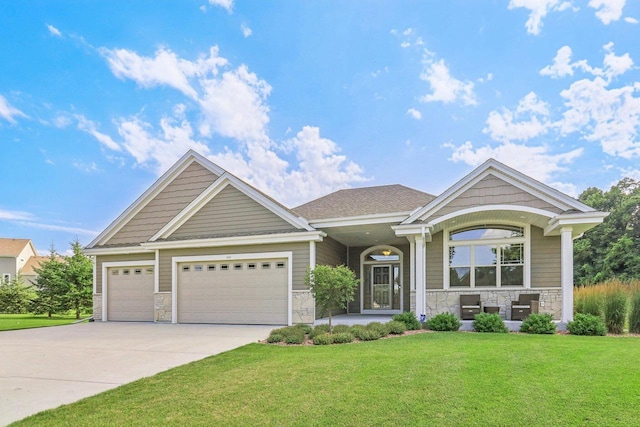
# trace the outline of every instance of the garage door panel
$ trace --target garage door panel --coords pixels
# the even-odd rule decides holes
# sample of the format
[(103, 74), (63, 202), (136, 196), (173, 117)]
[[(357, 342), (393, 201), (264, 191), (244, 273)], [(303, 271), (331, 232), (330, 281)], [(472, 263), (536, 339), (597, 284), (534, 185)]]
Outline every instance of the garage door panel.
[[(288, 320), (288, 272), (286, 260), (248, 260), (213, 263), (203, 266), (191, 263), (180, 264), (178, 278), (178, 322), (183, 323), (232, 323), (255, 324), (285, 324)], [(278, 264), (283, 268), (276, 268)], [(213, 269), (208, 268), (213, 265)], [(268, 264), (268, 268), (264, 264)]]
[(125, 268), (129, 273), (125, 275), (122, 268), (109, 268), (107, 272), (108, 273), (107, 286), (107, 318), (111, 321), (154, 321), (154, 276), (148, 268), (144, 269), (141, 268), (141, 273), (137, 274), (135, 272), (137, 268)]

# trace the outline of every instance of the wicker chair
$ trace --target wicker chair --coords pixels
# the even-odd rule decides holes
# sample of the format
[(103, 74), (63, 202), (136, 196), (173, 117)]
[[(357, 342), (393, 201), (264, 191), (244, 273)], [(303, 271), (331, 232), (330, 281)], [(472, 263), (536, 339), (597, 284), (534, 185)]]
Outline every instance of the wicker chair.
[(518, 301), (512, 301), (511, 308), (511, 320), (523, 320), (531, 314), (537, 314), (539, 307), (539, 294), (520, 294)]
[(460, 295), (460, 318), (463, 320), (474, 320), (475, 315), (481, 312), (481, 299), (480, 294), (474, 294), (472, 295)]

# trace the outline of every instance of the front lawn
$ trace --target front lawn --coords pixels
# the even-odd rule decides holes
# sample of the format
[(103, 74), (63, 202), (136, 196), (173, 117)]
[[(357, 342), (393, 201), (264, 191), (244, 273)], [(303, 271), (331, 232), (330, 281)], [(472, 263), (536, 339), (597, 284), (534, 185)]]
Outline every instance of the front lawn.
[(55, 315), (49, 318), (47, 315), (19, 314), (0, 314), (0, 331), (23, 329), (69, 324), (76, 321), (75, 315)]
[(466, 425), (552, 426), (575, 425), (637, 425), (637, 409), (640, 403), (640, 340), (634, 338), (524, 335), (520, 334), (426, 333), (371, 342), (333, 346), (284, 346), (253, 344), (147, 378), (61, 408), (44, 412), (24, 420), (16, 425), (256, 425), (301, 426)]

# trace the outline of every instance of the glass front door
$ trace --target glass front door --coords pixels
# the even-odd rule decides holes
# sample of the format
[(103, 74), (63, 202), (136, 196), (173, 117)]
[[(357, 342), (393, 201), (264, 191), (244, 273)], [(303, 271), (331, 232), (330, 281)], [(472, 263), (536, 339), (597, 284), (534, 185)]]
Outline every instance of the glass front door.
[(393, 294), (392, 296), (393, 287), (391, 270), (391, 266), (387, 265), (382, 266), (373, 266), (371, 283), (372, 289), (372, 309), (385, 310), (392, 309)]

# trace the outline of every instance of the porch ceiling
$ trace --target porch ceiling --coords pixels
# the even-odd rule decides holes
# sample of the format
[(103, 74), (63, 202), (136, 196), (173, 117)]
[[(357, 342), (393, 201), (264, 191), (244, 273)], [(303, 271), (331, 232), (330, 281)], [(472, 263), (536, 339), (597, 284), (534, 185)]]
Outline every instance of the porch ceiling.
[(398, 237), (390, 227), (395, 224), (376, 224), (356, 225), (336, 227), (329, 227), (319, 228), (323, 231), (330, 237), (348, 247), (372, 246), (382, 244), (397, 245), (408, 244), (407, 237)]

